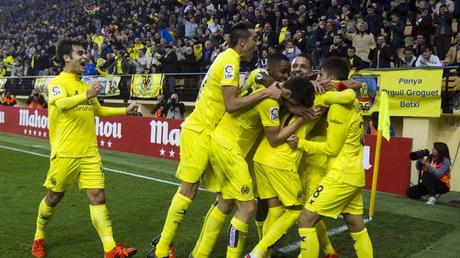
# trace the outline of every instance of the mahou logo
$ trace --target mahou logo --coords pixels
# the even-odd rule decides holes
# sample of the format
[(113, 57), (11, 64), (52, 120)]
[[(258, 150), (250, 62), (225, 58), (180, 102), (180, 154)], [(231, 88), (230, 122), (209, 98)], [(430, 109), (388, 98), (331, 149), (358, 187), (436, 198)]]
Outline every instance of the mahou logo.
[(48, 128), (48, 117), (45, 115), (39, 115), (38, 111), (36, 110), (32, 113), (31, 114), (29, 109), (20, 109), (19, 113), (20, 113), (19, 125), (22, 126), (30, 127), (35, 128), (44, 129)]
[(110, 137), (118, 139), (122, 139), (122, 125), (121, 123), (113, 122), (106, 122), (100, 121), (100, 119), (97, 115), (95, 118), (96, 136)]
[(2, 111), (0, 111), (0, 124), (6, 123), (5, 122), (5, 113)]
[(164, 145), (171, 144), (169, 145), (179, 146), (180, 134), (180, 129), (175, 129), (169, 130), (169, 125), (167, 121), (163, 121), (157, 120), (159, 121), (152, 120), (150, 123), (151, 130), (150, 133), (150, 143)]

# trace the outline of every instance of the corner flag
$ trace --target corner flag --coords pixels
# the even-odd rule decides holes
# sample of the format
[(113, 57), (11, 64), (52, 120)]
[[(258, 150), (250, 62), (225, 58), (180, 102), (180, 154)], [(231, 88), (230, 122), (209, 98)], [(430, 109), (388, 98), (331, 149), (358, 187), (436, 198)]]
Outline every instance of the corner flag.
[(378, 127), (378, 131), (382, 131), (382, 134), (384, 138), (388, 141), (390, 140), (390, 125), (389, 108), (388, 95), (386, 91), (382, 91), (380, 97), (379, 110)]

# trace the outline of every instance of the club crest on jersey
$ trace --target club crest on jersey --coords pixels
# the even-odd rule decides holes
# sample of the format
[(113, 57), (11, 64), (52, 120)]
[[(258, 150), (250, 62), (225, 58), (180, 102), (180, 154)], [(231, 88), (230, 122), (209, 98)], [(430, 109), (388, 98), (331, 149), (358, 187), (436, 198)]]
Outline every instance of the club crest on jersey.
[(273, 108), (270, 108), (270, 114), (269, 118), (271, 122), (272, 121), (278, 120), (279, 116), (279, 109), (275, 107), (271, 107)]
[(52, 95), (55, 96), (59, 95), (62, 91), (61, 90), (58, 86), (53, 86), (52, 90), (50, 91), (52, 91)]
[(234, 73), (234, 66), (230, 64), (229, 65), (225, 65), (224, 68), (224, 77), (225, 79), (229, 79), (230, 80), (235, 78)]

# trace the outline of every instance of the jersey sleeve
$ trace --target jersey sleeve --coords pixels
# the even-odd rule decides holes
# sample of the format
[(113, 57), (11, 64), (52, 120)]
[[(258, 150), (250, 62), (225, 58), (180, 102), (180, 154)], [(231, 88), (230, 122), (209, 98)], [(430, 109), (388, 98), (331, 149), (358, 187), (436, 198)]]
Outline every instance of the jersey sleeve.
[(347, 108), (340, 105), (335, 104), (330, 107), (327, 120), (328, 124), (327, 131), (327, 138), (325, 142), (317, 142), (300, 139), (297, 147), (308, 153), (313, 154), (322, 154), (330, 156), (334, 156), (338, 155), (344, 144), (347, 136), (348, 130), (348, 124), (349, 112), (350, 112)]
[(226, 58), (222, 60), (224, 62), (220, 77), (221, 78), (220, 83), (220, 85), (224, 86), (239, 87), (239, 74), (240, 66), (237, 60), (232, 59), (228, 58)]
[(54, 83), (50, 83), (48, 86), (48, 94), (49, 98), (48, 102), (49, 104), (54, 105), (60, 110), (69, 110), (73, 108), (87, 100), (86, 93), (86, 92), (69, 97), (65, 89), (62, 85)]
[(100, 116), (105, 117), (121, 115), (125, 115), (126, 113), (126, 108), (121, 108), (107, 107), (100, 105), (100, 104), (97, 98), (95, 98), (92, 100), (92, 104), (94, 109), (95, 114)]
[(356, 98), (356, 94), (354, 90), (352, 89), (347, 89), (343, 91), (327, 91), (326, 93), (322, 94), (317, 94), (315, 97), (314, 105), (317, 106), (322, 106), (327, 107), (333, 104), (341, 104), (343, 105), (352, 103), (355, 99)]
[(279, 110), (280, 107), (278, 102), (272, 99), (265, 99), (259, 103), (256, 107), (260, 116), (262, 125), (265, 127), (276, 127), (280, 125)]

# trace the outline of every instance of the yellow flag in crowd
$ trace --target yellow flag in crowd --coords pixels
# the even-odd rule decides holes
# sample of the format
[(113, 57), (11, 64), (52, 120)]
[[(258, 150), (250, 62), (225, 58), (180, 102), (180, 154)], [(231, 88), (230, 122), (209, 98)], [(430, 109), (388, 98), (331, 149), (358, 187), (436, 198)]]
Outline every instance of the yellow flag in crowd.
[(131, 96), (141, 98), (152, 98), (156, 97), (162, 93), (163, 82), (164, 76), (163, 74), (136, 74), (132, 76), (131, 91)]
[(382, 133), (383, 137), (388, 141), (390, 140), (390, 125), (389, 106), (388, 95), (386, 91), (382, 91), (380, 97), (380, 103), (379, 107), (378, 130), (383, 132)]

